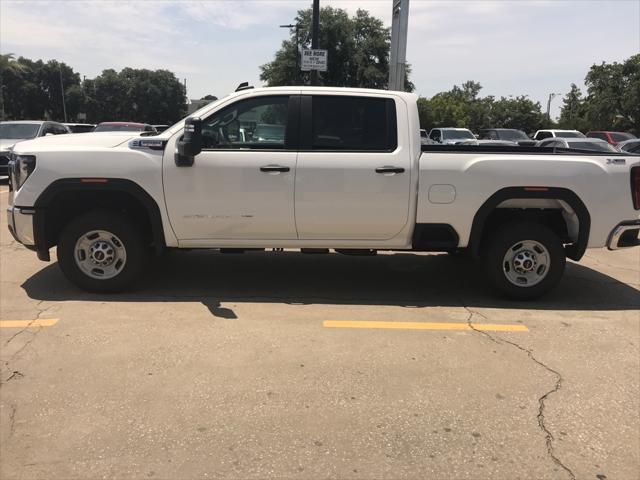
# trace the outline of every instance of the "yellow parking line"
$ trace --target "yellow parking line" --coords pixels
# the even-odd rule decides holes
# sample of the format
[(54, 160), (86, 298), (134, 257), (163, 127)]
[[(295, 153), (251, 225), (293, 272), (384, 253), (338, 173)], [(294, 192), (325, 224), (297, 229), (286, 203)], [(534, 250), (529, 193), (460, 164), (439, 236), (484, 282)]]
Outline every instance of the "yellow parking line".
[(473, 324), (473, 329), (466, 323), (442, 323), (420, 322), (405, 322), (383, 321), (345, 321), (327, 320), (323, 322), (323, 326), (327, 328), (373, 329), (391, 329), (414, 330), (471, 330), (475, 329), (485, 331), (527, 332), (528, 328), (524, 325), (502, 324)]
[(0, 320), (0, 328), (22, 328), (43, 327), (47, 327), (55, 325), (58, 321), (57, 317), (50, 319), (23, 320)]

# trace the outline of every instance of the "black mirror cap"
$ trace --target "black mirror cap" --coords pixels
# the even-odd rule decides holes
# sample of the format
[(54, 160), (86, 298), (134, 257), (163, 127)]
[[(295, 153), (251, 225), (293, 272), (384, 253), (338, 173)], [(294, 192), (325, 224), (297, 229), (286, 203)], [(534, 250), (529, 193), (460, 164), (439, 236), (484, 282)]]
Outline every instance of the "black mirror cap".
[(202, 120), (198, 117), (188, 117), (185, 121), (184, 133), (182, 142), (179, 143), (179, 150), (180, 148), (180, 143), (183, 143), (184, 154), (188, 156), (197, 156), (202, 150)]

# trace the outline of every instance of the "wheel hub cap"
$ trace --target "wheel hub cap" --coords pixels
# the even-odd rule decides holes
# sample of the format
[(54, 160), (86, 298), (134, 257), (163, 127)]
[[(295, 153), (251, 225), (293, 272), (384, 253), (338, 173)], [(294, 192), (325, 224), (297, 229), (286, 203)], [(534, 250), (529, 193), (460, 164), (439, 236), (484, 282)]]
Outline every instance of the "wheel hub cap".
[(118, 275), (123, 269), (126, 263), (127, 257), (127, 253), (124, 245), (120, 239), (114, 234), (105, 230), (94, 230), (86, 233), (78, 238), (75, 248), (75, 260), (76, 264), (83, 273), (91, 278), (104, 280), (112, 278)]
[(507, 250), (503, 260), (503, 273), (509, 282), (520, 287), (531, 287), (541, 282), (547, 275), (551, 261), (549, 253), (545, 246), (536, 241), (530, 240), (526, 240), (517, 243)]
[(89, 249), (90, 253), (90, 257), (93, 262), (97, 265), (106, 266), (110, 265), (115, 259), (114, 255), (115, 251), (114, 247), (109, 243), (105, 241), (97, 241), (92, 243)]

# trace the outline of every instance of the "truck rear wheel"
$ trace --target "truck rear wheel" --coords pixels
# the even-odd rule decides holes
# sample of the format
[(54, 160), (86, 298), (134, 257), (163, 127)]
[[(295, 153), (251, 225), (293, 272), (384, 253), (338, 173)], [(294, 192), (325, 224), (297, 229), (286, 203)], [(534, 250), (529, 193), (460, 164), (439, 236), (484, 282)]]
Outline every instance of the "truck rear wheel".
[(68, 223), (59, 237), (57, 251), (58, 261), (61, 269), (68, 279), (82, 289), (92, 292), (113, 292), (120, 291), (131, 285), (142, 273), (147, 256), (147, 252), (141, 232), (130, 219), (119, 213), (107, 211), (94, 211), (77, 217)]
[(488, 238), (485, 244), (484, 266), (489, 281), (496, 290), (504, 296), (514, 299), (523, 300), (535, 299), (545, 294), (557, 285), (562, 277), (566, 261), (563, 245), (560, 239), (554, 232), (544, 225), (533, 223), (523, 222), (506, 225)]

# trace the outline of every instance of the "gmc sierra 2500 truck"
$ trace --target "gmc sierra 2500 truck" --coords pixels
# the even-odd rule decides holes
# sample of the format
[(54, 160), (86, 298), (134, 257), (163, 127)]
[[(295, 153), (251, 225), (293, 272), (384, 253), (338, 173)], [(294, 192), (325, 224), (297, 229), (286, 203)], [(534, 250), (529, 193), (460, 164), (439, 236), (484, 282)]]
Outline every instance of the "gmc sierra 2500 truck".
[(210, 104), (155, 137), (129, 133), (92, 133), (41, 138), (16, 144), (11, 156), (9, 227), (16, 240), (36, 251), (40, 260), (49, 260), (49, 249), (56, 245), (59, 265), (68, 279), (86, 290), (104, 292), (124, 289), (144, 272), (147, 258), (168, 248), (239, 249), (268, 248), (332, 248), (341, 253), (370, 254), (379, 251), (463, 251), (481, 260), (489, 281), (501, 294), (520, 299), (538, 298), (561, 280), (567, 257), (578, 261), (589, 247), (616, 249), (640, 244), (640, 157), (613, 153), (580, 152), (575, 150), (506, 147), (422, 145), (415, 94), (376, 90), (306, 87), (273, 88), (243, 89)]

